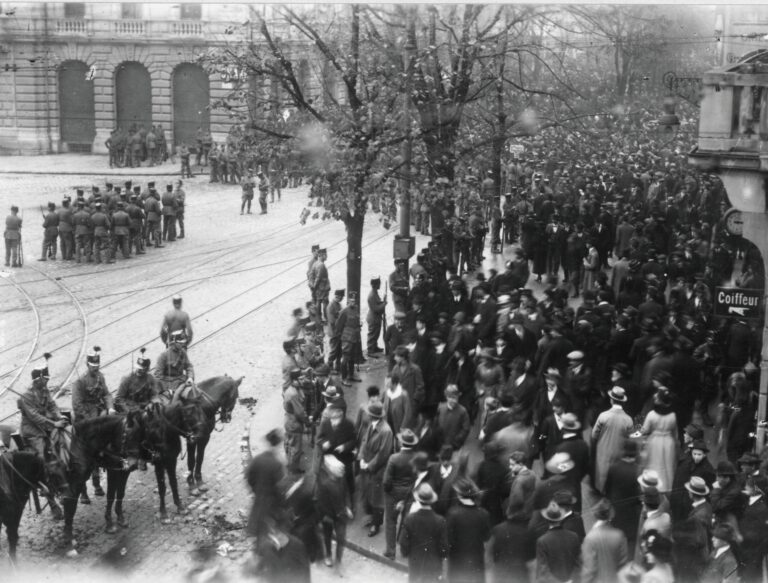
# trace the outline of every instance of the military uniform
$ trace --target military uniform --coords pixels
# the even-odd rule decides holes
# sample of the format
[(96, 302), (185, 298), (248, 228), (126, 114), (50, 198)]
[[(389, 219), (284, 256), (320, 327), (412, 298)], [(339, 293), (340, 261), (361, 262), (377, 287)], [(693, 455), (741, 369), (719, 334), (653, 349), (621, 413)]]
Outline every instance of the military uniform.
[[(382, 300), (378, 291), (378, 287), (373, 287), (370, 292), (367, 299), (368, 311), (366, 317), (366, 322), (368, 331), (367, 336), (367, 350), (369, 354), (381, 352), (381, 348), (378, 345), (378, 339), (381, 334), (382, 327), (382, 323), (386, 306), (386, 300)], [(380, 284), (380, 280), (377, 278), (371, 281), (372, 286), (376, 282)]]
[(194, 369), (188, 358), (186, 348), (177, 344), (173, 343), (159, 357), (153, 374), (161, 386), (161, 393), (166, 393), (169, 397), (177, 387), (185, 382), (188, 378), (194, 380)]
[(305, 398), (303, 392), (292, 383), (284, 391), (283, 395), (285, 439), (284, 444), (286, 454), (287, 466), (289, 470), (295, 470), (300, 468), (302, 453), (304, 427), (309, 423), (305, 408)]
[(19, 266), (19, 248), (21, 237), (20, 232), (23, 220), (13, 213), (6, 217), (6, 226), (4, 234), (6, 255), (5, 262), (5, 266), (10, 266), (12, 260), (12, 266), (15, 267)]
[(101, 203), (95, 203), (96, 210), (91, 216), (91, 220), (94, 230), (94, 243), (95, 263), (102, 263), (102, 252), (106, 254), (105, 262), (113, 264), (114, 260), (111, 256), (110, 232), (111, 224), (109, 218), (106, 213), (101, 210)]
[(156, 197), (157, 193), (153, 191), (146, 200), (145, 204), (145, 208), (147, 220), (147, 241), (150, 235), (154, 241), (154, 247), (164, 247), (160, 243), (162, 238), (160, 228), (160, 224), (161, 210), (159, 202)]
[(60, 241), (61, 251), (63, 260), (72, 260), (74, 255), (74, 237), (73, 212), (70, 206), (70, 200), (67, 196), (64, 200), (61, 208), (56, 211), (59, 218), (59, 224), (58, 228)]
[(162, 197), (163, 232), (163, 240), (175, 241), (176, 237), (176, 230), (175, 226), (176, 218), (176, 200), (173, 194), (172, 190), (167, 190)]
[(175, 308), (165, 314), (160, 332), (160, 336), (163, 342), (167, 344), (170, 336), (173, 332), (182, 331), (186, 334), (187, 340), (187, 345), (191, 344), (193, 336), (193, 332), (189, 315), (183, 310)]
[(340, 302), (343, 297), (343, 290), (337, 290), (336, 294), (329, 304), (327, 309), (327, 313), (329, 340), (329, 352), (328, 365), (337, 371), (340, 367), (341, 351), (341, 337), (336, 328), (336, 323), (342, 310)]
[(89, 212), (85, 210), (83, 203), (78, 203), (78, 209), (73, 216), (73, 221), (75, 229), (75, 238), (76, 260), (79, 264), (84, 254), (87, 262), (91, 262), (91, 250), (90, 233), (91, 217)]
[(59, 216), (55, 211), (55, 205), (48, 203), (49, 212), (44, 217), (43, 227), (44, 233), (42, 247), (42, 254), (40, 260), (45, 261), (49, 258), (56, 260), (57, 248), (57, 242), (59, 231)]
[(263, 174), (264, 173), (259, 173), (258, 178), (259, 176), (258, 190), (259, 188), (259, 201), (261, 208), (261, 214), (267, 214), (267, 197), (269, 190), (269, 183), (267, 179)]
[[(185, 191), (180, 187), (173, 191), (176, 205), (176, 211), (175, 215), (179, 230), (176, 238), (182, 239), (185, 238), (185, 226), (184, 222), (185, 204)], [(176, 234), (175, 228), (174, 231)]]
[(133, 247), (136, 254), (144, 254), (143, 222), (144, 216), (144, 211), (136, 203), (136, 195), (132, 195), (130, 203), (126, 207), (126, 211), (129, 217), (129, 253)]
[(327, 318), (326, 313), (328, 305), (328, 299), (331, 288), (329, 280), (327, 268), (324, 259), (325, 250), (319, 251), (323, 256), (314, 263), (311, 271), (309, 284), (312, 291), (312, 297), (315, 302), (318, 314), (320, 318)]
[(130, 255), (130, 230), (131, 218), (124, 209), (124, 203), (120, 202), (117, 209), (112, 217), (113, 233), (112, 257), (116, 257), (117, 248), (120, 248), (123, 258), (127, 259)]
[(74, 384), (72, 388), (72, 408), (75, 420), (80, 421), (96, 417), (113, 408), (113, 398), (106, 384), (104, 377), (100, 371), (95, 371), (91, 370), (79, 378)]
[[(341, 375), (343, 381), (351, 380), (355, 380), (354, 368), (356, 359), (360, 351), (361, 340), (360, 331), (361, 325), (359, 309), (357, 305), (349, 305), (342, 310), (335, 325), (335, 334), (340, 337), (341, 347)], [(351, 292), (349, 295), (349, 300), (357, 300), (356, 294)]]
[(127, 413), (143, 409), (149, 403), (157, 399), (160, 393), (160, 387), (158, 382), (152, 374), (140, 370), (136, 370), (123, 378), (120, 384), (115, 401), (115, 408), (118, 412)]
[(46, 385), (45, 380), (41, 378), (33, 379), (31, 387), (19, 398), (18, 403), (21, 415), (20, 433), (27, 448), (34, 451), (44, 460), (46, 439), (57, 421), (61, 420), (62, 416)]

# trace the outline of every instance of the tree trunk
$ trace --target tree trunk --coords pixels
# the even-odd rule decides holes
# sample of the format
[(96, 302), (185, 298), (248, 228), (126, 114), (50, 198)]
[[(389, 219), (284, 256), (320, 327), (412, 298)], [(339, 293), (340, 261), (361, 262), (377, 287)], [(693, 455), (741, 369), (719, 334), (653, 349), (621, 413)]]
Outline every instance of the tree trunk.
[(364, 221), (365, 215), (357, 211), (354, 216), (349, 215), (345, 220), (346, 233), (347, 237), (347, 296), (353, 291), (358, 293), (358, 302), (360, 302), (361, 276), (362, 246), (362, 241)]

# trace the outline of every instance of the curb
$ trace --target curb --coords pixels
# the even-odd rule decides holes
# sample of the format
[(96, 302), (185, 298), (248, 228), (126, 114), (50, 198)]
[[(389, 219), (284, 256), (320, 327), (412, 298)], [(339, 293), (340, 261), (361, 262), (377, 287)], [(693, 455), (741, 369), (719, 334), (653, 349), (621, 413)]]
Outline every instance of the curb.
[(180, 171), (170, 172), (144, 172), (118, 173), (107, 171), (101, 171), (97, 172), (84, 170), (85, 171), (71, 171), (67, 170), (57, 171), (38, 171), (34, 170), (24, 171), (16, 171), (2, 170), (0, 175), (51, 175), (60, 176), (64, 175), (83, 176), (111, 176), (115, 177), (148, 176), (180, 176)]
[(378, 553), (365, 548), (347, 539), (345, 547), (365, 557), (378, 562), (386, 566), (397, 570), (404, 573), (408, 573), (408, 567), (405, 565), (395, 560), (389, 559)]

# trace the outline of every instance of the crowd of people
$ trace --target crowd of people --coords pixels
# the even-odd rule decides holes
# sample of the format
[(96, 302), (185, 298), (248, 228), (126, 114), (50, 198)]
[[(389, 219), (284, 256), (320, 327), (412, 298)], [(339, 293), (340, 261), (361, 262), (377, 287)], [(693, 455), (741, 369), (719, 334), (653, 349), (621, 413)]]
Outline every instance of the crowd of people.
[[(167, 186), (162, 195), (157, 191), (154, 181), (149, 181), (143, 189), (129, 180), (121, 187), (108, 182), (102, 188), (94, 185), (87, 199), (83, 189), (77, 189), (74, 204), (70, 196), (65, 196), (59, 208), (54, 202), (47, 203), (47, 212), (40, 208), (43, 218), (43, 238), (41, 255), (38, 261), (56, 260), (60, 248), (62, 260), (89, 263), (114, 263), (119, 249), (123, 259), (145, 254), (148, 247), (162, 248), (164, 241), (172, 242), (185, 237), (185, 193), (182, 180), (177, 180)], [(22, 223), (18, 207), (14, 205), (6, 219), (5, 240), (5, 267), (21, 267), (23, 260), (20, 252)]]
[[(759, 320), (713, 315), (715, 287), (764, 288), (762, 260), (753, 246), (723, 227), (727, 198), (719, 178), (687, 166), (685, 136), (658, 136), (639, 121), (621, 122), (600, 138), (584, 143), (555, 131), (530, 144), (523, 158), (508, 160), (503, 177), (506, 195), (496, 206), (476, 167), (455, 180), (424, 185), (425, 207), (412, 215), (416, 228), (432, 237), (411, 266), (398, 260), (388, 282), (390, 301), (380, 295), (380, 281), (372, 280), (367, 302), (367, 358), (379, 358), (381, 339), (388, 372), (383, 386), (370, 386), (359, 410), (348, 410), (345, 397), (359, 380), (355, 366), (364, 359), (358, 294), (335, 289), (332, 299), (322, 251), (315, 247), (307, 275), (312, 299), (294, 314), (282, 361), (285, 431), (269, 434), (273, 463), (269, 503), (260, 503), (257, 463), (248, 476), (258, 499), (248, 527), (275, 560), (276, 533), (295, 551), (303, 546), (309, 561), (341, 562), (347, 524), (362, 510), (370, 538), (384, 530), (383, 556), (407, 558), (411, 581), (486, 581), (486, 571), (497, 581), (761, 582), (768, 539), (765, 458), (754, 453), (761, 338)], [(489, 251), (510, 254), (503, 271), (474, 272)], [(384, 192), (371, 202), (385, 209), (395, 199)], [(286, 454), (285, 466), (277, 462), (281, 445)], [(390, 323), (384, 313), (390, 304), (394, 313)], [(332, 534), (337, 540), (336, 555), (331, 554)], [(472, 459), (479, 444), (483, 459)]]

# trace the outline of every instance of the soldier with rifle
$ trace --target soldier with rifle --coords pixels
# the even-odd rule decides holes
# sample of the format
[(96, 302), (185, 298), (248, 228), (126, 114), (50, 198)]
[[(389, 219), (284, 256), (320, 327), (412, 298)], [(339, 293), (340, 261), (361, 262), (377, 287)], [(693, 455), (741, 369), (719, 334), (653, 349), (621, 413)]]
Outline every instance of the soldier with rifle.
[(44, 233), (41, 258), (37, 261), (45, 261), (49, 258), (56, 260), (59, 219), (59, 215), (55, 211), (56, 208), (54, 202), (48, 202), (48, 214), (44, 212), (42, 206), (40, 208), (44, 221), (43, 223)]

